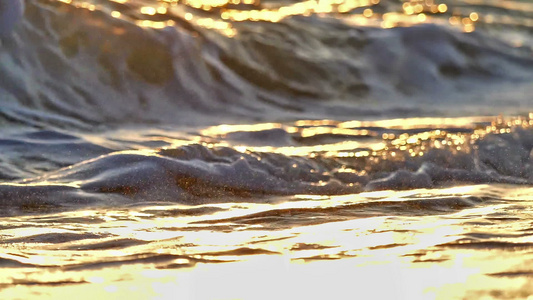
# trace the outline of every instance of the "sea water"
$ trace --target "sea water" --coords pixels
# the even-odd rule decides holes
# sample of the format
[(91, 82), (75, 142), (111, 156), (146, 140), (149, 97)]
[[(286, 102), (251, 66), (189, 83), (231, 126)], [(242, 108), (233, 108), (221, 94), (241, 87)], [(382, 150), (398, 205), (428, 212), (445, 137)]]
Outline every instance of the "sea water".
[(526, 299), (533, 294), (533, 99), (533, 3), (525, 0), (494, 1), (490, 0), (306, 0), (182, 0), (26, 0), (24, 17), (2, 41), (0, 52), (0, 298), (5, 299), (290, 299)]

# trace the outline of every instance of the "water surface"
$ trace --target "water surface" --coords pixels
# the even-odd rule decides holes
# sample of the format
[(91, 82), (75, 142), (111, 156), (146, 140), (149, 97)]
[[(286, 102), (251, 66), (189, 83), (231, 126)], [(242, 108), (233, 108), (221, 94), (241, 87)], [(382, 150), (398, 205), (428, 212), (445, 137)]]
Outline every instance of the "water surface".
[(199, 1), (105, 0), (76, 1), (28, 0), (23, 19), (0, 46), (0, 262), (0, 293), (3, 299), (113, 298), (218, 299), (328, 298), (483, 299), (524, 299), (533, 294), (531, 208), (533, 189), (533, 37), (533, 5), (527, 1), (421, 1), (371, 0), (271, 1), (245, 0)]

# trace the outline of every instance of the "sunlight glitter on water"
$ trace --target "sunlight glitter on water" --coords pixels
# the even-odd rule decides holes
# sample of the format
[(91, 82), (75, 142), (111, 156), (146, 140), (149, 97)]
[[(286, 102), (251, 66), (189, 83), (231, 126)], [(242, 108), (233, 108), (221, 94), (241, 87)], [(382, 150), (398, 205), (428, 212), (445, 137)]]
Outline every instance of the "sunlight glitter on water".
[[(162, 29), (168, 26), (172, 27), (176, 25), (174, 16), (206, 29), (214, 30), (229, 37), (234, 37), (239, 31), (233, 26), (233, 22), (270, 22), (275, 23), (287, 18), (294, 16), (326, 15), (333, 14), (351, 24), (362, 26), (376, 26), (384, 28), (391, 28), (401, 26), (409, 26), (428, 22), (431, 17), (431, 22), (445, 22), (466, 32), (471, 32), (475, 30), (475, 25), (478, 21), (487, 22), (494, 22), (494, 16), (490, 15), (486, 17), (475, 11), (461, 10), (457, 9), (450, 13), (446, 4), (438, 2), (414, 0), (402, 2), (401, 12), (381, 12), (380, 0), (324, 0), (318, 1), (314, 0), (304, 1), (289, 4), (285, 3), (277, 4), (269, 2), (232, 0), (217, 0), (213, 1), (154, 1), (153, 5), (145, 5), (151, 2), (117, 1), (120, 3), (138, 7), (138, 11), (134, 13), (137, 26)], [(88, 2), (78, 1), (69, 1), (65, 3), (92, 11), (97, 10), (107, 10), (99, 6)], [(116, 18), (131, 18), (119, 11), (110, 11), (111, 15)], [(218, 14), (218, 17), (206, 17), (198, 11)], [(523, 22), (529, 22), (526, 18)]]
[[(525, 280), (500, 280), (532, 271), (530, 266), (522, 264), (532, 239), (530, 235), (509, 235), (510, 232), (529, 231), (530, 208), (515, 210), (525, 201), (531, 201), (532, 189), (501, 186), (465, 186), (442, 190), (386, 191), (334, 197), (320, 200), (298, 196), (299, 201), (270, 204), (233, 204), (234, 208), (228, 211), (228, 204), (188, 207), (169, 205), (114, 210), (69, 212), (53, 215), (18, 217), (15, 228), (7, 229), (13, 222), (6, 218), (2, 223), (4, 239), (11, 240), (1, 257), (5, 263), (22, 264), (0, 275), (4, 294), (23, 298), (37, 284), (42, 297), (57, 298), (59, 291), (52, 286), (62, 282), (61, 296), (91, 290), (90, 295), (113, 293), (122, 298), (139, 290), (147, 297), (171, 298), (177, 294), (198, 299), (252, 298), (287, 297), (286, 292), (312, 299), (319, 299), (327, 294), (341, 298), (402, 296), (414, 299), (452, 299), (474, 293), (478, 296), (490, 292), (483, 283), (493, 282), (495, 287), (521, 294), (533, 291)], [(467, 199), (472, 195), (482, 196), (498, 194), (509, 200), (489, 200), (479, 206), (455, 211), (447, 206), (431, 206), (419, 211), (420, 216), (404, 216), (397, 209), (409, 202), (430, 197), (434, 202), (445, 201), (454, 195)], [(500, 242), (483, 242), (484, 236), (501, 235)], [(207, 218), (193, 212), (215, 211)], [(387, 216), (387, 210), (395, 207), (395, 213)], [(509, 224), (505, 218), (518, 219)], [(43, 227), (42, 235), (34, 230)], [(366, 209), (357, 209), (366, 202)], [(23, 282), (35, 282), (27, 286)]]

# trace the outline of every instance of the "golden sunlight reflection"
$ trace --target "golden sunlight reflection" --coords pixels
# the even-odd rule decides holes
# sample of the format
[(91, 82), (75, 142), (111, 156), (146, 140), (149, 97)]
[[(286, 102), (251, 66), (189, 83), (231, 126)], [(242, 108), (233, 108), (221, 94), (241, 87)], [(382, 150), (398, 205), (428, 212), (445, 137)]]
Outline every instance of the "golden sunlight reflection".
[[(308, 0), (289, 3), (285, 2), (276, 3), (257, 0), (168, 0), (153, 1), (154, 4), (129, 0), (112, 0), (117, 3), (126, 4), (138, 10), (136, 12), (110, 11), (98, 4), (94, 4), (81, 0), (60, 0), (64, 3), (92, 11), (99, 10), (105, 11), (115, 18), (133, 21), (139, 26), (160, 29), (171, 26), (176, 26), (176, 19), (181, 19), (198, 27), (212, 30), (232, 38), (238, 34), (238, 29), (235, 23), (244, 22), (268, 22), (275, 23), (292, 16), (308, 16), (314, 14), (320, 16), (332, 16), (358, 26), (373, 26), (385, 28), (391, 28), (401, 26), (410, 26), (430, 21), (437, 23), (446, 22), (453, 26), (457, 26), (466, 32), (473, 32), (477, 22), (494, 22), (494, 16), (490, 15), (484, 16), (479, 12), (460, 8), (450, 9), (447, 4), (436, 1), (417, 0), (403, 1), (399, 10), (383, 11), (380, 0)], [(498, 22), (507, 22), (499, 19)], [(529, 22), (525, 18), (523, 22)]]
[(282, 124), (276, 123), (259, 123), (261, 124), (243, 125), (227, 125), (227, 124), (210, 127), (206, 129), (202, 130), (201, 134), (211, 136), (222, 135), (234, 132), (241, 131), (246, 131), (251, 132), (256, 131), (260, 131), (279, 128), (283, 128)]
[[(306, 156), (313, 157), (319, 154), (325, 157), (334, 157), (357, 158), (368, 157), (372, 159), (400, 159), (407, 155), (412, 157), (417, 156), (422, 156), (429, 150), (435, 148), (440, 149), (445, 147), (454, 153), (459, 152), (470, 153), (472, 144), (487, 133), (494, 132), (511, 132), (509, 127), (500, 127), (495, 124), (487, 127), (478, 125), (491, 121), (490, 117), (477, 117), (473, 118), (414, 118), (407, 121), (403, 119), (382, 121), (364, 122), (359, 121), (337, 122), (324, 120), (320, 121), (298, 121), (292, 124), (267, 123), (248, 125), (222, 125), (208, 128), (202, 131), (202, 138), (197, 138), (194, 142), (201, 143), (209, 147), (218, 146), (231, 146), (238, 151), (245, 152), (249, 151), (279, 153), (291, 156)], [(271, 130), (280, 130), (272, 135), (287, 136), (287, 145), (269, 146), (240, 144), (240, 139), (232, 140), (232, 134), (251, 134), (270, 131)], [(392, 132), (379, 133), (375, 131), (361, 128), (379, 127), (400, 130), (408, 130), (429, 128), (435, 126), (441, 129), (428, 130), (413, 134)], [(448, 132), (446, 128), (457, 128), (457, 126), (473, 131), (474, 133)], [(526, 122), (522, 126), (529, 126), (527, 122), (521, 119), (514, 122)], [(290, 144), (290, 141), (300, 141), (296, 144)]]
[(339, 123), (338, 127), (345, 128), (350, 128), (368, 126), (378, 126), (386, 128), (396, 128), (409, 129), (429, 127), (432, 125), (439, 127), (470, 127), (475, 126), (475, 123), (491, 121), (494, 117), (470, 117), (466, 118), (419, 118), (399, 119), (394, 119), (368, 122), (358, 121), (350, 121)]
[[(515, 213), (514, 217), (524, 221), (510, 223), (490, 222), (491, 218), (504, 214), (533, 194), (531, 187), (524, 187), (507, 196), (511, 201), (494, 205), (490, 203), (446, 213), (426, 212), (419, 216), (397, 214), (396, 206), (389, 210), (383, 204), (394, 202), (400, 205), (411, 199), (432, 197), (436, 200), (459, 195), (463, 197), (498, 191), (497, 187), (476, 185), (434, 190), (388, 191), (329, 197), (299, 195), (292, 201), (274, 204), (240, 203), (209, 204), (194, 206), (172, 205), (135, 207), (117, 210), (85, 210), (48, 215), (15, 217), (33, 230), (15, 227), (9, 229), (10, 218), (1, 219), (3, 244), (0, 259), (23, 264), (47, 267), (42, 269), (12, 268), (0, 273), (0, 283), (6, 285), (2, 292), (3, 297), (28, 295), (37, 287), (45, 299), (73, 294), (78, 299), (85, 299), (83, 295), (114, 294), (118, 297), (134, 296), (171, 298), (177, 295), (194, 295), (201, 299), (224, 298), (256, 298), (259, 289), (267, 299), (291, 296), (319, 299), (356, 291), (359, 297), (382, 298), (442, 299), (471, 297), (478, 298), (488, 293), (486, 283), (496, 288), (525, 293), (533, 291), (527, 281), (489, 275), (530, 271), (533, 265), (524, 263), (524, 257), (531, 257), (524, 248), (495, 248), (489, 251), (474, 247), (484, 234), (502, 235), (501, 242), (523, 245), (532, 241), (529, 235), (504, 236), (511, 225), (513, 232), (528, 230), (533, 210), (527, 208)], [(65, 237), (98, 234), (105, 238), (50, 243), (43, 239), (56, 233)], [(67, 226), (66, 220), (89, 217), (94, 221)], [(186, 213), (209, 208), (218, 210), (209, 215)], [(38, 281), (38, 285), (17, 284), (28, 280)], [(51, 228), (56, 221), (63, 225), (64, 229)], [(329, 217), (321, 221), (305, 222), (319, 219), (326, 212)], [(276, 289), (264, 289), (264, 282), (268, 282)], [(323, 287), (336, 287), (325, 295)], [(277, 222), (266, 221), (269, 216), (277, 218)], [(35, 225), (42, 225), (42, 232), (36, 231)], [(123, 242), (130, 247), (117, 248)], [(367, 205), (366, 209), (357, 209), (362, 204)], [(23, 244), (16, 240), (25, 236)], [(64, 282), (58, 290), (56, 282)]]

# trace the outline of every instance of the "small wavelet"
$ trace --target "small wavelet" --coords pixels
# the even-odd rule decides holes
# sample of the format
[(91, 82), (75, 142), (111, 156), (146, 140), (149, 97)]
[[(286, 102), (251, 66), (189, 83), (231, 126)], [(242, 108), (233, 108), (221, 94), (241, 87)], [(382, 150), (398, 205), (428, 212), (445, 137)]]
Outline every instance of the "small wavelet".
[[(93, 145), (76, 137), (56, 132), (46, 131), (28, 133), (16, 145), (45, 140), (48, 146), (56, 143), (67, 152), (72, 147), (77, 147), (79, 162), (33, 177), (1, 184), (2, 204), (6, 207), (72, 206), (99, 203), (113, 205), (133, 201), (175, 202), (186, 204), (227, 201), (228, 197), (236, 201), (268, 202), (269, 196), (307, 194), (326, 195), (355, 194), (364, 191), (424, 189), (444, 187), (459, 184), (483, 184), (490, 183), (528, 185), (533, 183), (531, 119), (522, 117), (506, 121), (502, 119), (463, 127), (395, 128), (380, 127), (375, 123), (360, 124), (330, 121), (327, 126), (301, 121), (292, 124), (265, 124), (247, 131), (244, 125), (232, 128), (227, 126), (209, 128), (203, 131), (204, 138), (212, 144), (191, 142), (183, 146), (155, 149), (114, 151)], [(279, 143), (280, 136), (284, 141), (275, 154), (270, 148), (257, 143), (256, 136), (264, 143)], [(100, 151), (93, 153), (96, 157), (84, 160), (78, 154), (83, 147)], [(42, 163), (55, 162), (55, 156), (50, 156)], [(41, 149), (55, 153), (57, 148)], [(217, 145), (217, 139), (223, 139), (223, 144)], [(12, 141), (4, 147), (12, 147)]]

